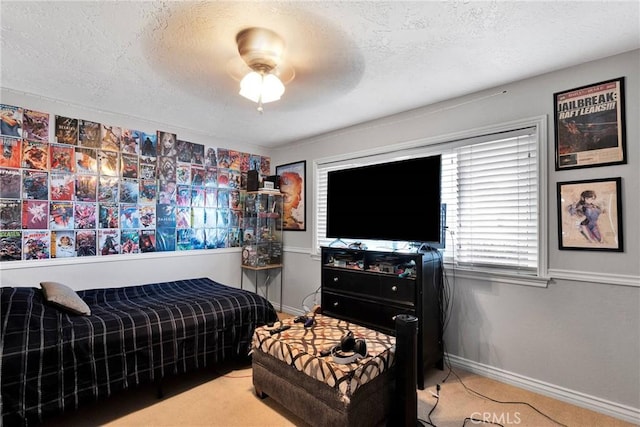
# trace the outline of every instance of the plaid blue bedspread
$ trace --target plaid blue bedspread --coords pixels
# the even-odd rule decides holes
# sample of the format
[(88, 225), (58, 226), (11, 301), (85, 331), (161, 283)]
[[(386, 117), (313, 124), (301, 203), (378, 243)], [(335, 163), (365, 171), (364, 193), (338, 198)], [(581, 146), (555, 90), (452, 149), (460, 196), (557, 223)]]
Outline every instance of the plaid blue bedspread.
[(193, 279), (126, 287), (77, 291), (93, 312), (90, 316), (73, 315), (45, 303), (41, 289), (26, 287), (2, 287), (0, 299), (0, 379), (2, 426), (37, 424), (50, 415), (78, 408), (81, 403), (109, 396), (117, 391), (235, 358), (248, 356), (255, 328), (277, 319), (276, 311), (266, 299), (252, 292), (227, 286), (206, 278)]

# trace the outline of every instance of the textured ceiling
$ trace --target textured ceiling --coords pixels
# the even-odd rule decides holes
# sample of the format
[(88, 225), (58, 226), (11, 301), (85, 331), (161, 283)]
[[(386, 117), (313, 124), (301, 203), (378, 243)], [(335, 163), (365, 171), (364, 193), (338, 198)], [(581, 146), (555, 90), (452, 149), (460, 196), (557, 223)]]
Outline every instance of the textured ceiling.
[[(157, 128), (184, 129), (228, 143), (245, 143), (273, 147), (344, 127), (640, 47), (640, 3), (636, 1), (550, 1), (345, 2), (335, 1), (190, 2), (150, 1), (0, 1), (1, 40), (1, 86), (6, 89), (54, 99), (92, 111), (109, 112), (151, 121)], [(253, 103), (237, 95), (239, 85), (228, 73), (239, 65), (235, 36), (240, 30), (252, 26), (266, 27), (280, 34), (286, 41), (286, 58), (296, 69), (296, 78), (288, 84), (282, 101), (266, 104), (261, 116)]]

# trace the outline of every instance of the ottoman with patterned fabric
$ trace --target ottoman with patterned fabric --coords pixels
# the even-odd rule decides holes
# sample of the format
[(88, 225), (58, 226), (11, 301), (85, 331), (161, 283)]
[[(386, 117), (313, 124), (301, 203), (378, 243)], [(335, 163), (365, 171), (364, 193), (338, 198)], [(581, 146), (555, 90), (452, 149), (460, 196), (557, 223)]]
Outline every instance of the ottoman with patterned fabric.
[[(295, 323), (293, 318), (285, 319), (274, 326), (289, 325), (290, 329), (272, 334), (272, 328), (260, 327), (255, 330), (252, 345), (253, 382), (256, 394), (260, 397), (270, 396), (312, 426), (370, 426), (383, 425), (391, 409), (391, 399), (394, 375), (395, 337), (350, 322), (316, 314), (313, 326), (305, 328), (303, 323)], [(340, 344), (341, 340), (350, 330), (356, 340), (366, 340), (367, 356), (350, 363), (337, 363), (331, 354), (324, 352)]]

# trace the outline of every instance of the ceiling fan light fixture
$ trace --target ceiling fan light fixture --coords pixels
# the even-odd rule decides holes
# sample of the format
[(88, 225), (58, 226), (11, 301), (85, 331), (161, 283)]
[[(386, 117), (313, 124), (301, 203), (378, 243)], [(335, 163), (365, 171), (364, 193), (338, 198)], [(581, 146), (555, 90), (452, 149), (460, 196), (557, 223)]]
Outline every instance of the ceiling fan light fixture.
[[(282, 57), (284, 50), (284, 41), (273, 31), (267, 29), (254, 27), (243, 30), (237, 34), (236, 39), (239, 54), (247, 65), (252, 71), (248, 72), (241, 80), (239, 94), (252, 101), (258, 103), (258, 111), (262, 112), (262, 104), (280, 100), (285, 90), (284, 84), (278, 76), (278, 68), (282, 63)], [(291, 78), (293, 78), (293, 71), (291, 70)]]
[(271, 73), (266, 74), (253, 71), (247, 74), (240, 82), (240, 95), (256, 103), (267, 103), (279, 100), (285, 91), (285, 87), (278, 77)]

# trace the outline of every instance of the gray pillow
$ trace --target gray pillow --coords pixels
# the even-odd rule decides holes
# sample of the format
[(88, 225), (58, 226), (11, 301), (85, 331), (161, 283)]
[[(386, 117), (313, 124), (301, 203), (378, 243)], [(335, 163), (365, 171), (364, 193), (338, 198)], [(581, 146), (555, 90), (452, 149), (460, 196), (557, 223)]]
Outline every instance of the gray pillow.
[(75, 291), (67, 286), (60, 283), (47, 281), (39, 283), (43, 290), (46, 301), (47, 301), (59, 307), (67, 310), (75, 314), (84, 315), (90, 315), (91, 313), (89, 306), (81, 299)]

